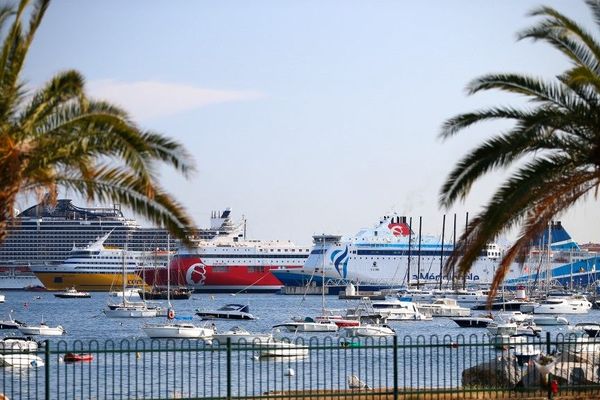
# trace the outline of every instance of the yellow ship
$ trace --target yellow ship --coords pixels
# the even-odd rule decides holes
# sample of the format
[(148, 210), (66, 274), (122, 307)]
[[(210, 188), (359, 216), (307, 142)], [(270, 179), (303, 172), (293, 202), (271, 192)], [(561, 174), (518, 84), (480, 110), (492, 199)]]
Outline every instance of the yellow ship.
[(164, 257), (158, 258), (147, 252), (135, 251), (129, 251), (122, 249), (104, 247), (104, 243), (110, 234), (110, 232), (97, 241), (82, 249), (74, 248), (70, 253), (69, 257), (61, 263), (32, 265), (31, 269), (36, 276), (48, 290), (63, 290), (74, 287), (78, 290), (89, 291), (99, 291), (122, 290), (124, 277), (126, 281), (125, 286), (130, 287), (144, 288), (144, 281), (140, 275), (144, 269), (153, 268), (165, 263)]

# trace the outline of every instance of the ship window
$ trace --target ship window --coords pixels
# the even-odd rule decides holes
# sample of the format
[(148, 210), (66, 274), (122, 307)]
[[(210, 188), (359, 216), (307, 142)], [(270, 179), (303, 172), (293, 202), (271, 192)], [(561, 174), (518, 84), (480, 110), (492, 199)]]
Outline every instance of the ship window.
[(54, 279), (54, 283), (63, 283), (63, 278), (61, 277), (55, 277)]

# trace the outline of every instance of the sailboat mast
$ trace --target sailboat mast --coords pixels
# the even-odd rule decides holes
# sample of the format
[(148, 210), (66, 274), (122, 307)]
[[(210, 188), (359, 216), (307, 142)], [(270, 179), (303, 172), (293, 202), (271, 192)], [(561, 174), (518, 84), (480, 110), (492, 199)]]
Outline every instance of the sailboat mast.
[(325, 265), (325, 245), (323, 236), (321, 241), (322, 247), (322, 314), (325, 315), (325, 275), (324, 271)]
[(122, 267), (123, 271), (122, 284), (122, 291), (123, 305), (125, 305), (125, 301), (126, 281), (127, 277), (126, 272), (126, 265), (125, 267), (126, 260), (125, 258), (128, 244), (126, 239), (124, 246), (122, 257)]
[(167, 303), (169, 308), (171, 308), (170, 297), (170, 233), (168, 233), (167, 240)]

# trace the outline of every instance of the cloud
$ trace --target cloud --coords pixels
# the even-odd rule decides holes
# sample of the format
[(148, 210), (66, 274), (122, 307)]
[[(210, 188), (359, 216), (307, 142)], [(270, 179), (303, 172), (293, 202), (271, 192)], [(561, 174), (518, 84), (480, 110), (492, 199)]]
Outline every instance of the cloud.
[(230, 102), (249, 101), (263, 98), (264, 94), (253, 91), (243, 91), (221, 90), (202, 88), (189, 85), (156, 81), (123, 82), (112, 80), (98, 80), (87, 83), (90, 96), (96, 99), (109, 101), (124, 108), (137, 120), (145, 120), (169, 116), (214, 104)]

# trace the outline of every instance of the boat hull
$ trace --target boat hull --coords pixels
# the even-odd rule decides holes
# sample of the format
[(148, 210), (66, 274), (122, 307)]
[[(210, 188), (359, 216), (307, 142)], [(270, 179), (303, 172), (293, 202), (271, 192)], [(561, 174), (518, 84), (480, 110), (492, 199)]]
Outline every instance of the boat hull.
[(42, 367), (45, 365), (43, 360), (39, 356), (28, 354), (0, 354), (0, 366), (5, 367), (17, 367), (21, 368), (38, 367)]
[[(64, 271), (45, 271), (42, 269), (35, 268), (34, 272), (39, 279), (47, 289), (52, 291), (65, 290), (73, 287), (80, 291), (106, 291), (123, 286), (123, 276), (122, 272), (108, 273), (71, 273)], [(143, 287), (143, 280), (135, 272), (127, 273), (126, 286)]]
[(148, 337), (157, 339), (162, 338), (182, 338), (205, 339), (211, 339), (214, 332), (214, 330), (200, 327), (192, 327), (172, 325), (163, 325), (161, 326), (146, 326), (142, 328)]
[(20, 332), (24, 335), (28, 335), (34, 336), (32, 335), (49, 336), (60, 336), (65, 333), (63, 327), (38, 327), (32, 326), (30, 327), (26, 326), (22, 326), (18, 328)]
[[(230, 264), (217, 266), (211, 265), (210, 258), (203, 259), (200, 255), (182, 254), (176, 256), (171, 263), (170, 280), (171, 286), (186, 286), (196, 292), (215, 293), (219, 292), (226, 293), (238, 292), (242, 291), (252, 293), (271, 293), (279, 291), (283, 284), (271, 273), (272, 269), (280, 268), (279, 266), (265, 265), (258, 266)], [(147, 285), (152, 286), (167, 286), (167, 268), (145, 271), (144, 278)]]

